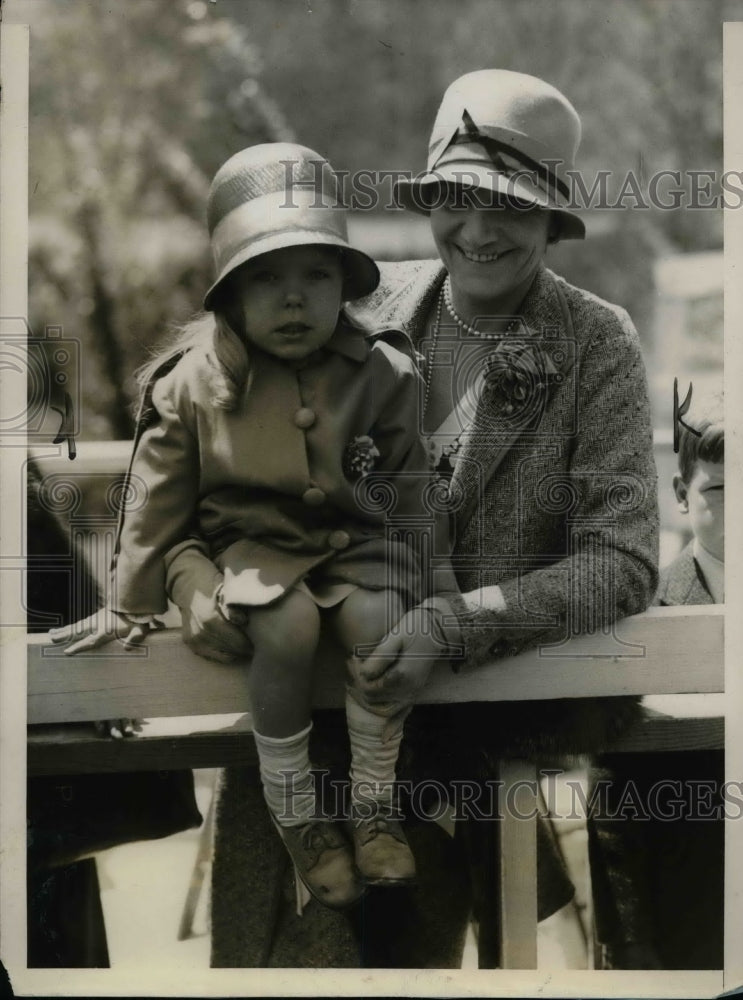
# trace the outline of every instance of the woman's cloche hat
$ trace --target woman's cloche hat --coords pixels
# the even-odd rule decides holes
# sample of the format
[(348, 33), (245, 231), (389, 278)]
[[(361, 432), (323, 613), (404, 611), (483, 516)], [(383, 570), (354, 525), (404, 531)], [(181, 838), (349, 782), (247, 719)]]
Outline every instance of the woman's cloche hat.
[(426, 214), (442, 184), (453, 183), (471, 188), (481, 188), (554, 211), (560, 218), (560, 238), (582, 238), (586, 235), (583, 221), (569, 209), (570, 187), (568, 171), (573, 170), (581, 135), (580, 118), (570, 102), (555, 88), (539, 78), (507, 70), (487, 69), (466, 74), (452, 83), (444, 94), (430, 137), (427, 170), (412, 180), (396, 182), (398, 200), (406, 207)]
[(379, 270), (372, 259), (348, 244), (346, 209), (341, 200), (338, 179), (329, 162), (311, 149), (292, 143), (267, 143), (249, 147), (233, 155), (218, 171), (211, 185), (207, 205), (207, 220), (215, 263), (216, 280), (205, 296), (204, 308), (214, 310), (220, 287), (225, 278), (242, 264), (270, 251), (301, 245), (335, 246), (341, 249), (345, 275), (344, 298), (351, 300), (370, 294), (379, 284)]

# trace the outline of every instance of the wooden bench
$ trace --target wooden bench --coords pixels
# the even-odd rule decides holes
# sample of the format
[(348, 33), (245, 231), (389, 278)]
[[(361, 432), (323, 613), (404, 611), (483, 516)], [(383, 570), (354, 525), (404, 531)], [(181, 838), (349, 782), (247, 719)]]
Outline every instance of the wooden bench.
[[(107, 718), (163, 718), (230, 715), (247, 710), (246, 668), (210, 663), (187, 651), (174, 630), (153, 635), (144, 649), (126, 653), (115, 646), (67, 658), (42, 635), (28, 638), (28, 723), (34, 726), (28, 744), (29, 773), (42, 774), (256, 764), (255, 748), (248, 724), (187, 734), (114, 740), (94, 736), (89, 722)], [(438, 664), (421, 700), (427, 703), (506, 701), (631, 694), (664, 695), (716, 693), (723, 691), (723, 607), (656, 608), (617, 624), (615, 634), (578, 637), (556, 650), (534, 650), (472, 671), (453, 674), (446, 664)], [(536, 968), (536, 823), (511, 816), (507, 809), (500, 825), (499, 885), (492, 887), (501, 905), (499, 927), (502, 968)], [(722, 717), (688, 716), (649, 714), (638, 727), (610, 749), (618, 751), (722, 748), (724, 737)], [(502, 795), (519, 790), (518, 810), (529, 815), (536, 807), (536, 765), (516, 760), (501, 761)], [(343, 706), (343, 665), (336, 659), (335, 668), (318, 676), (314, 704), (323, 708)]]

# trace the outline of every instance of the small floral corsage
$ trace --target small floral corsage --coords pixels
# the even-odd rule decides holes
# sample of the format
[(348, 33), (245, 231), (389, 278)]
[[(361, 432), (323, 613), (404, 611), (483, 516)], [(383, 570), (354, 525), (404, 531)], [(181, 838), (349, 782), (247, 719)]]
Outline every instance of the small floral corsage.
[(369, 474), (374, 469), (375, 460), (379, 457), (380, 453), (371, 437), (367, 435), (361, 435), (354, 438), (346, 447), (343, 458), (343, 467), (344, 475), (349, 479), (359, 479)]

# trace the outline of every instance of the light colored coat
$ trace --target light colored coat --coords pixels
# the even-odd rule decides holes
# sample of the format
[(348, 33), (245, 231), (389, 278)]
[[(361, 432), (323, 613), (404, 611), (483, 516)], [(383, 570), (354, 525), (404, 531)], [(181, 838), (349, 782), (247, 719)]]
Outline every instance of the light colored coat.
[[(210, 558), (219, 557), (234, 541), (243, 540), (239, 564), (252, 582), (249, 604), (269, 604), (310, 572), (324, 566), (328, 579), (377, 590), (393, 587), (412, 601), (420, 597), (421, 565), (415, 543), (386, 538), (387, 515), (414, 523), (424, 509), (422, 498), (430, 478), (426, 453), (420, 441), (418, 414), (420, 380), (407, 339), (396, 330), (372, 336), (344, 320), (324, 349), (300, 365), (289, 365), (263, 352), (252, 352), (253, 377), (234, 411), (214, 407), (208, 374), (207, 345), (192, 348), (156, 374), (148, 389), (149, 408), (139, 427), (129, 475), (132, 493), (140, 492), (142, 503), (130, 502), (121, 519), (115, 574), (115, 608), (127, 613), (159, 613), (166, 609), (164, 555), (194, 530), (207, 542)], [(378, 453), (365, 480), (349, 466), (349, 452), (357, 438), (370, 438)]]

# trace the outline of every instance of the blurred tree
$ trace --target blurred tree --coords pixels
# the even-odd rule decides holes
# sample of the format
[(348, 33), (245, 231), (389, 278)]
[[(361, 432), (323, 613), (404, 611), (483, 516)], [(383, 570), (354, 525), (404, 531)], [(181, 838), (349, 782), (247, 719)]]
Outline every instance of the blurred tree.
[[(565, 91), (580, 112), (585, 129), (578, 165), (589, 190), (598, 170), (610, 170), (609, 196), (615, 198), (630, 170), (644, 189), (658, 170), (681, 170), (688, 197), (690, 170), (722, 170), (721, 66), (723, 20), (743, 19), (743, 0), (457, 0), (141, 0), (111, 5), (95, 0), (6, 0), (6, 8), (20, 7), (32, 25), (31, 212), (32, 325), (61, 324), (84, 343), (84, 437), (128, 434), (133, 371), (172, 321), (181, 321), (197, 307), (210, 276), (203, 210), (208, 178), (231, 153), (253, 142), (297, 137), (349, 172), (424, 168), (429, 131), (444, 88), (460, 74), (481, 67), (497, 66), (540, 75)], [(550, 256), (568, 278), (628, 307), (642, 332), (650, 327), (653, 305), (652, 262), (659, 255), (720, 247), (723, 238), (721, 211), (638, 209), (628, 197), (620, 210), (588, 213), (588, 244), (562, 244)]]
[(32, 329), (55, 323), (82, 341), (82, 436), (129, 437), (132, 431), (133, 372), (173, 320), (182, 320), (197, 307), (210, 273), (203, 220), (209, 176), (225, 158), (242, 146), (292, 135), (283, 117), (260, 85), (260, 55), (245, 30), (198, 0), (140, 0), (112, 9), (104, 3), (71, 3), (60, 18), (57, 3), (33, 3), (33, 37), (31, 145), (31, 243)]

